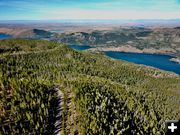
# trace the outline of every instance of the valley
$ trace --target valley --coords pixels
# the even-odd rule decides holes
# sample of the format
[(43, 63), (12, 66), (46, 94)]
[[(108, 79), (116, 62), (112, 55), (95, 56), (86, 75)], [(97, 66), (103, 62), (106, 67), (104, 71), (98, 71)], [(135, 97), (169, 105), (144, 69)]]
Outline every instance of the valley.
[[(131, 25), (129, 26), (107, 25), (90, 24), (92, 25), (84, 24), (85, 25), (77, 24), (61, 24), (51, 25), (46, 24), (38, 26), (34, 25), (31, 26), (29, 25), (23, 27), (21, 26), (13, 26), (9, 27), (5, 26), (0, 27), (0, 33), (8, 34), (15, 38), (22, 38), (43, 39), (57, 41), (61, 43), (71, 44), (88, 45), (94, 47), (91, 51), (118, 51), (125, 52), (146, 53), (167, 54), (175, 56), (180, 58), (180, 30), (178, 27), (162, 26), (149, 26), (139, 27)], [(60, 34), (57, 30), (60, 29)]]
[[(72, 48), (85, 50), (94, 53), (102, 53), (106, 54), (106, 52), (115, 52), (113, 53), (120, 52), (132, 53), (147, 54), (152, 54), (167, 55), (171, 56), (168, 63), (180, 63), (180, 31), (179, 27), (175, 26), (160, 26), (156, 25), (148, 26), (135, 26), (137, 25), (122, 26), (110, 24), (98, 25), (100, 24), (90, 24), (92, 25), (86, 24), (65, 24), (44, 24), (38, 25), (32, 24), (32, 27), (30, 24), (24, 25), (4, 26), (0, 28), (0, 32), (7, 34), (12, 38), (31, 39), (39, 39), (52, 41), (56, 41), (71, 46)], [(175, 69), (177, 74), (179, 74), (179, 70)], [(170, 67), (168, 71), (172, 71)], [(163, 69), (167, 69), (169, 68), (160, 68)]]

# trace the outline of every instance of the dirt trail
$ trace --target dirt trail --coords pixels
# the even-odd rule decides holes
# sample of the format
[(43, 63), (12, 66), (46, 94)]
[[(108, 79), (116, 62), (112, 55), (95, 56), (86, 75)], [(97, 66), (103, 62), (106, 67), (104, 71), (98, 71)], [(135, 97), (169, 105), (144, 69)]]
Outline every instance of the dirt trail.
[(78, 133), (78, 116), (76, 110), (76, 106), (73, 98), (74, 96), (72, 90), (72, 88), (68, 87), (69, 88), (65, 88), (63, 92), (61, 90), (57, 89), (56, 89), (58, 96), (59, 104), (57, 109), (58, 113), (57, 117), (56, 115), (56, 120), (55, 124), (56, 130), (54, 133), (56, 135), (77, 135)]
[(75, 102), (73, 100), (73, 96), (74, 96), (72, 92), (69, 91), (68, 94), (67, 106), (68, 110), (67, 126), (68, 127), (66, 127), (68, 135), (77, 135), (78, 133), (78, 116), (76, 110)]
[(61, 135), (62, 126), (62, 122), (63, 108), (63, 103), (64, 95), (60, 90), (56, 88), (56, 89), (58, 96), (59, 100), (59, 104), (57, 108), (58, 113), (59, 112), (57, 116), (56, 117), (56, 123), (55, 124), (56, 130), (54, 134), (57, 135)]

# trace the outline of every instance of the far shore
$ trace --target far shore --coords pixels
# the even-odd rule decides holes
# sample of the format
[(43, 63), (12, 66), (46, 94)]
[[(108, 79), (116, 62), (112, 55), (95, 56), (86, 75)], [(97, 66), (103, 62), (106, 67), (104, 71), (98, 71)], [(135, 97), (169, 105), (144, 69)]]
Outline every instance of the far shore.
[(132, 52), (139, 53), (143, 53), (143, 51), (131, 46), (127, 46), (115, 47), (111, 46), (113, 47), (97, 47), (88, 49), (88, 50), (95, 51), (109, 51), (124, 52)]
[[(145, 53), (154, 54), (158, 54), (171, 55), (171, 56), (175, 53), (177, 52), (174, 49), (170, 48), (162, 48), (158, 50), (153, 48), (146, 48), (142, 50), (138, 49), (135, 47), (133, 47), (129, 45), (124, 45), (126, 46), (116, 47), (99, 47), (87, 49), (90, 51), (98, 51), (103, 52), (110, 51), (119, 52), (123, 52), (138, 53)], [(174, 58), (170, 59), (171, 61), (176, 62), (180, 64), (180, 58)]]
[(139, 49), (135, 47), (128, 45), (123, 45), (125, 46), (115, 47), (111, 46), (113, 47), (97, 47), (88, 49), (88, 50), (95, 51), (111, 51), (124, 52), (128, 52), (141, 53), (145, 53), (156, 54), (154, 53), (161, 54), (172, 54), (176, 53), (176, 50), (175, 50), (171, 48), (164, 48), (158, 49), (150, 48), (146, 48), (142, 50)]

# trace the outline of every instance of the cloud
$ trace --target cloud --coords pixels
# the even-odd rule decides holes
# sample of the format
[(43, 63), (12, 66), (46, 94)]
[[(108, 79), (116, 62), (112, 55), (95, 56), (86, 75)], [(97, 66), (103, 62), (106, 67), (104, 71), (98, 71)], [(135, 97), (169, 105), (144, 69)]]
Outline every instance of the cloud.
[(19, 19), (75, 19), (171, 19), (180, 18), (180, 0), (132, 0), (134, 1), (128, 0), (0, 0), (0, 13), (1, 11), (0, 19), (14, 18)]
[(168, 12), (146, 11), (142, 12), (138, 11), (122, 11), (118, 10), (114, 11), (110, 11), (94, 10), (88, 10), (74, 9), (70, 9), (65, 11), (63, 10), (55, 11), (51, 11), (47, 13), (44, 13), (47, 15), (48, 19), (170, 19), (179, 18), (179, 12)]

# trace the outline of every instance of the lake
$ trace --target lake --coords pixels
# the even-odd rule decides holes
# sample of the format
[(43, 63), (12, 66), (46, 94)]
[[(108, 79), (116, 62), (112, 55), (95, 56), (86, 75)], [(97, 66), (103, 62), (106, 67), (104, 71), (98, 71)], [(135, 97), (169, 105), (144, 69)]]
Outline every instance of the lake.
[(11, 38), (11, 36), (3, 33), (0, 33), (0, 41), (2, 39), (6, 39)]
[(174, 57), (166, 55), (152, 54), (147, 54), (133, 53), (117, 52), (109, 51), (104, 53), (106, 54), (106, 55), (115, 59), (119, 59), (131, 62), (138, 64), (141, 64), (154, 67), (158, 68), (163, 70), (170, 71), (174, 72), (180, 75), (180, 64), (177, 63), (169, 60)]
[[(131, 53), (120, 52), (106, 51), (105, 54), (110, 57), (116, 59), (123, 60), (131, 62), (138, 64), (141, 64), (154, 67), (157, 68), (168, 71), (171, 71), (176, 73), (180, 75), (180, 64), (177, 63), (169, 60), (174, 57), (168, 55), (150, 54)], [(73, 49), (82, 51), (93, 47), (86, 45), (85, 45), (68, 45)]]
[(87, 49), (94, 48), (88, 45), (68, 45), (73, 49), (82, 51)]

